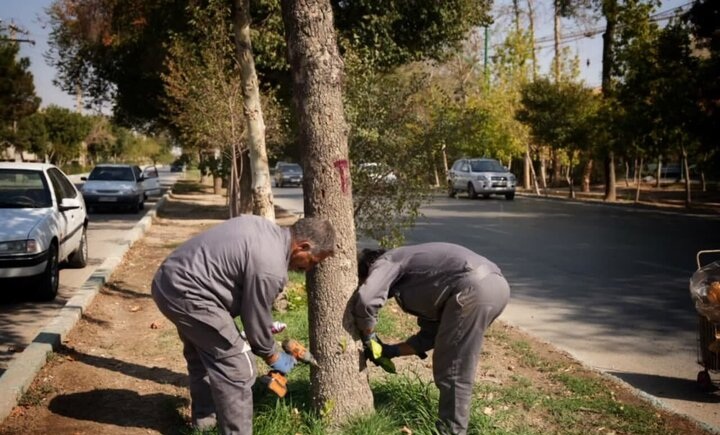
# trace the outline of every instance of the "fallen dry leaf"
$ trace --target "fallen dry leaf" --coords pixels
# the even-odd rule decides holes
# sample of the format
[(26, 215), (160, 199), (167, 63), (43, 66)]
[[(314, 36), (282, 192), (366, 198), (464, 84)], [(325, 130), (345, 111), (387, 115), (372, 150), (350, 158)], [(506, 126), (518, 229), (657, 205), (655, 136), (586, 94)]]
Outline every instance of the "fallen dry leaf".
[(137, 305), (135, 306), (134, 306), (130, 308), (130, 312), (136, 312), (140, 310), (141, 308), (141, 307)]

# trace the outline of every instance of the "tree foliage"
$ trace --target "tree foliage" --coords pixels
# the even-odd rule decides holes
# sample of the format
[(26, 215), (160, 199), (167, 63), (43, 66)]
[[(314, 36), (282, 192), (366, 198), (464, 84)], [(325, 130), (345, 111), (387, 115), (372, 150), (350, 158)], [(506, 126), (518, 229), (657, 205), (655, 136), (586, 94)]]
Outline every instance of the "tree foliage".
[[(15, 142), (15, 131), (18, 122), (36, 111), (40, 103), (40, 98), (36, 96), (32, 75), (29, 70), (30, 62), (28, 58), (18, 58), (19, 50), (18, 44), (0, 41), (0, 138), (4, 138), (11, 143)], [(0, 33), (0, 38), (6, 36)]]
[(80, 153), (83, 141), (90, 131), (91, 125), (89, 119), (78, 113), (57, 106), (51, 105), (44, 112), (45, 124), (48, 134), (49, 147), (47, 153), (51, 162), (58, 165), (62, 165), (77, 157)]

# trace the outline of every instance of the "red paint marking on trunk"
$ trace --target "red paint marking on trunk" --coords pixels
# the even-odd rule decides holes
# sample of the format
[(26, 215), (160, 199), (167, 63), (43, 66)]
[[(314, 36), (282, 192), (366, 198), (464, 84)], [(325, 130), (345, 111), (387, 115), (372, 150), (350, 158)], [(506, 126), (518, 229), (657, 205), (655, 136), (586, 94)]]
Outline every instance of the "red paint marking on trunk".
[(338, 172), (340, 177), (341, 185), (341, 189), (344, 195), (348, 193), (348, 188), (349, 166), (347, 159), (342, 159), (334, 162), (334, 167)]

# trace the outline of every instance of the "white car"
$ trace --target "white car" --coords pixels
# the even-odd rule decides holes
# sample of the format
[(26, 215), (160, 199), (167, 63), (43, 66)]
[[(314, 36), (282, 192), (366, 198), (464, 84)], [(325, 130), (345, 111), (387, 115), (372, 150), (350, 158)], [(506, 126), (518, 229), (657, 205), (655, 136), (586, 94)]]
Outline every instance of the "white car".
[(0, 279), (29, 278), (36, 280), (36, 296), (42, 300), (53, 300), (57, 294), (59, 282), (59, 264), (66, 261), (73, 267), (85, 267), (88, 257), (87, 232), (88, 221), (86, 207), (82, 196), (73, 184), (57, 167), (48, 164), (7, 162), (0, 164), (0, 246)]
[(94, 167), (89, 176), (80, 178), (85, 182), (81, 189), (85, 202), (94, 210), (101, 207), (116, 208), (129, 208), (132, 212), (137, 213), (144, 208), (146, 196), (144, 185), (145, 178), (142, 174), (142, 170), (137, 165), (119, 164), (101, 164)]
[(159, 173), (157, 167), (153, 165), (143, 168), (142, 174), (144, 181), (142, 182), (145, 194), (145, 198), (153, 196), (160, 196), (162, 193), (161, 189)]

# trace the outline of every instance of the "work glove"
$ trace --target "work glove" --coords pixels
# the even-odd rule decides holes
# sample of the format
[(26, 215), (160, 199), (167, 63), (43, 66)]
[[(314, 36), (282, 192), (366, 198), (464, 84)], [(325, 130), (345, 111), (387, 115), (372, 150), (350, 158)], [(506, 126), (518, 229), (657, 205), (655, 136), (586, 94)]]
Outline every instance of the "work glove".
[(279, 357), (270, 365), (272, 369), (282, 373), (282, 374), (287, 375), (293, 368), (297, 364), (297, 360), (291, 355), (285, 352), (278, 352)]
[(394, 364), (391, 359), (399, 356), (399, 345), (388, 345), (381, 342), (377, 335), (373, 333), (363, 338), (364, 352), (365, 357), (376, 365), (381, 367), (387, 372), (392, 373), (396, 373), (396, 369)]

